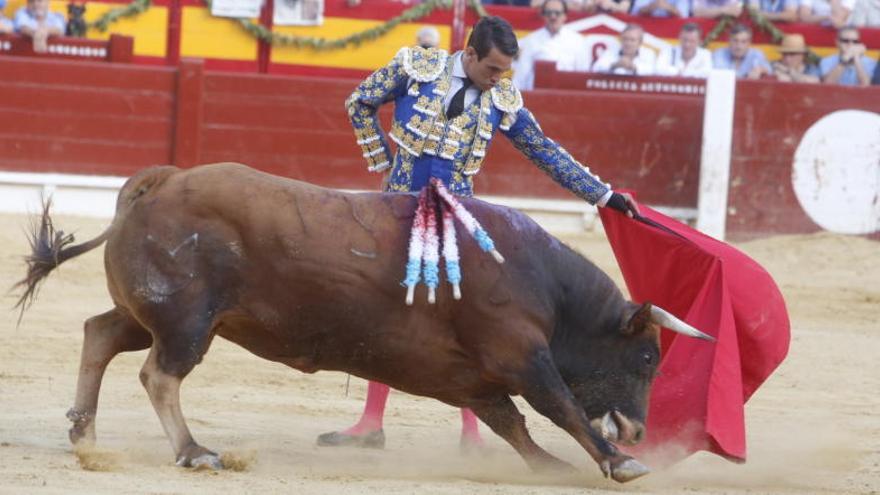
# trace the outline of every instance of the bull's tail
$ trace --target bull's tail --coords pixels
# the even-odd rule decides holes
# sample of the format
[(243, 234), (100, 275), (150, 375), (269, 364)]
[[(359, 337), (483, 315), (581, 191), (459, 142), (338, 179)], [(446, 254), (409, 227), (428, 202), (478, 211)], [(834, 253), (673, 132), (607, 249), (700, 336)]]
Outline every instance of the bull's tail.
[(72, 245), (75, 240), (74, 235), (56, 229), (49, 214), (51, 199), (44, 200), (42, 215), (34, 220), (28, 233), (32, 253), (24, 258), (27, 264), (27, 276), (13, 286), (12, 291), (23, 287), (23, 292), (14, 307), (20, 309), (19, 324), (25, 311), (35, 300), (41, 282), (57, 267), (62, 263), (98, 247), (106, 241), (134, 201), (152, 190), (178, 168), (164, 166), (145, 169), (128, 180), (119, 193), (115, 218), (109, 227), (97, 237), (80, 244)]
[(16, 303), (15, 308), (20, 308), (19, 323), (24, 312), (33, 302), (36, 297), (41, 282), (58, 266), (65, 261), (91, 250), (105, 242), (111, 231), (112, 225), (97, 237), (81, 244), (71, 245), (75, 240), (73, 234), (66, 234), (62, 231), (56, 229), (49, 214), (51, 203), (51, 198), (44, 201), (42, 215), (33, 221), (28, 235), (32, 253), (24, 258), (27, 264), (27, 276), (15, 284), (13, 290), (23, 287), (24, 291)]

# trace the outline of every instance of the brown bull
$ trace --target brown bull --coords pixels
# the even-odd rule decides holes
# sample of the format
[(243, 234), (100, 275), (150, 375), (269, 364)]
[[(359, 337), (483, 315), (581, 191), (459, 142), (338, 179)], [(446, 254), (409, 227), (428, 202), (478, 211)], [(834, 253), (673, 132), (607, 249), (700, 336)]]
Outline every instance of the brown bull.
[(650, 385), (659, 361), (659, 322), (696, 336), (705, 336), (656, 308), (627, 302), (607, 275), (518, 212), (475, 200), (462, 201), (489, 232), (508, 261), (500, 266), (461, 231), (462, 301), (453, 300), (450, 290), (439, 289), (436, 304), (428, 305), (420, 287), (414, 306), (404, 305), (403, 274), (416, 197), (406, 194), (348, 194), (261, 173), (238, 164), (220, 164), (185, 170), (169, 167), (148, 168), (130, 179), (120, 192), (114, 221), (101, 236), (79, 245), (53, 229), (47, 207), (34, 237), (22, 306), (33, 299), (38, 282), (62, 262), (105, 243), (105, 268), (114, 309), (87, 320), (75, 404), (69, 413), (72, 442), (93, 442), (99, 386), (107, 364), (120, 352), (151, 348), (139, 376), (170, 440), (179, 465), (221, 467), (217, 455), (196, 443), (188, 430), (179, 403), (180, 381), (199, 363), (217, 334), (258, 355), (305, 372), (334, 369), (384, 383), (408, 393), (432, 397), (454, 406), (471, 408), (493, 431), (509, 442), (533, 469), (565, 465), (533, 442), (510, 396), (522, 395), (531, 406), (573, 436), (615, 481), (628, 481), (648, 472), (644, 466), (620, 452), (610, 441), (631, 444), (641, 440)]

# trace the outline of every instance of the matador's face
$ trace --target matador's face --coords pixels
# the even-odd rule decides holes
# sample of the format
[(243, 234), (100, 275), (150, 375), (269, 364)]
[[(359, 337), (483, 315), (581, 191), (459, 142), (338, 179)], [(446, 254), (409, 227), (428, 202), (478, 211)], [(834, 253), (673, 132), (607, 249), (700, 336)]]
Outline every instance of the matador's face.
[(513, 61), (513, 57), (504, 54), (493, 46), (485, 57), (479, 60), (475, 48), (468, 46), (465, 51), (463, 61), (465, 71), (468, 77), (482, 92), (490, 89), (496, 85), (506, 73), (510, 71)]

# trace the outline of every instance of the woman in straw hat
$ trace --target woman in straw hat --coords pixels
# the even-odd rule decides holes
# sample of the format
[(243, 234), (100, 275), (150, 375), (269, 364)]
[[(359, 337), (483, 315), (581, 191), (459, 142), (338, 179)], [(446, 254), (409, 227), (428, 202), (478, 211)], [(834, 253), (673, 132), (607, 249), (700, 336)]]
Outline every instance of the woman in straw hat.
[(773, 75), (777, 80), (787, 82), (816, 83), (820, 82), (820, 72), (818, 67), (809, 63), (806, 59), (808, 51), (804, 38), (801, 34), (786, 34), (778, 50), (782, 57), (772, 63)]

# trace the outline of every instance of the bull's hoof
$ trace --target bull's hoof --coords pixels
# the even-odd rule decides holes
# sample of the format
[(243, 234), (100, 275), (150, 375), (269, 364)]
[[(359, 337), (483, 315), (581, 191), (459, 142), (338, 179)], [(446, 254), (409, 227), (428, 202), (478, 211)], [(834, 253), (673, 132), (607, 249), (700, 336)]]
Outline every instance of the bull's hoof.
[(74, 424), (69, 430), (69, 438), (72, 444), (76, 446), (89, 446), (95, 444), (95, 439), (94, 418), (92, 414), (77, 411), (72, 408), (66, 413), (66, 417)]
[(70, 442), (75, 446), (88, 446), (96, 444), (94, 435), (90, 435), (85, 427), (74, 426), (70, 428), (68, 433)]
[(214, 454), (206, 454), (190, 460), (190, 466), (197, 470), (205, 469), (217, 471), (224, 469), (224, 466), (219, 457)]
[(628, 458), (610, 467), (610, 474), (611, 478), (618, 482), (623, 483), (631, 481), (650, 473), (650, 469), (635, 459)]
[(382, 429), (362, 435), (352, 435), (340, 432), (331, 432), (322, 434), (317, 437), (317, 446), (348, 446), (366, 448), (383, 449), (385, 446), (385, 438), (384, 431)]
[(199, 446), (187, 449), (179, 455), (176, 461), (176, 465), (180, 467), (188, 467), (197, 469), (208, 469), (218, 471), (224, 468), (223, 464), (217, 454)]

